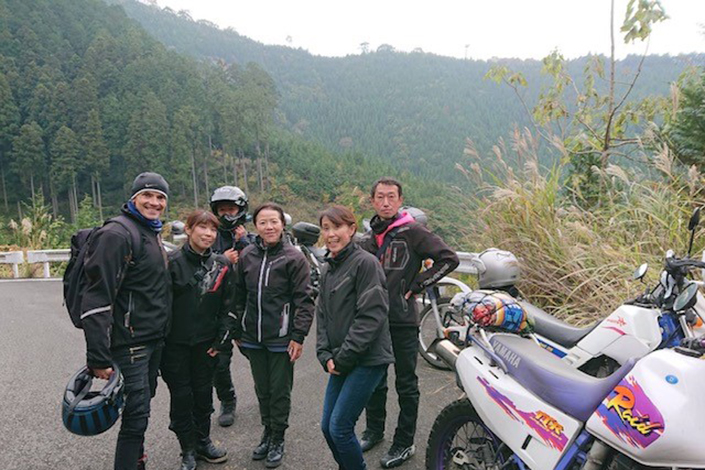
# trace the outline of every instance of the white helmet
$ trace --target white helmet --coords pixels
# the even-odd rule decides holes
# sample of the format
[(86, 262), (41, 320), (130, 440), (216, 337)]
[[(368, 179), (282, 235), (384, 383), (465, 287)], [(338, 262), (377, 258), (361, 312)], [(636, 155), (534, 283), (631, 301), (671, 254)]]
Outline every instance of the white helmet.
[(476, 264), (478, 269), (478, 282), (480, 289), (496, 289), (504, 287), (513, 286), (519, 281), (521, 272), (519, 262), (513, 253), (495, 248), (489, 248), (478, 255), (477, 259), (481, 262)]

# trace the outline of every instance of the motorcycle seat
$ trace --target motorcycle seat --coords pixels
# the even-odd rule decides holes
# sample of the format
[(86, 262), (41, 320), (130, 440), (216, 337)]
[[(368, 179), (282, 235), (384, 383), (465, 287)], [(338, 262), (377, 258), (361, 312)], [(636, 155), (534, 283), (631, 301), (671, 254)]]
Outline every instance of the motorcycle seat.
[(496, 334), (489, 340), (495, 351), (505, 364), (509, 375), (539, 398), (581, 421), (586, 421), (612, 389), (621, 381), (632, 368), (637, 359), (630, 359), (622, 367), (606, 378), (595, 378), (580, 371), (539, 346), (533, 340), (510, 334)]
[(519, 301), (520, 304), (534, 320), (534, 329), (537, 334), (567, 348), (571, 348), (596, 328), (599, 322), (597, 322), (590, 326), (582, 328), (575, 327), (553, 316), (539, 308), (525, 301)]

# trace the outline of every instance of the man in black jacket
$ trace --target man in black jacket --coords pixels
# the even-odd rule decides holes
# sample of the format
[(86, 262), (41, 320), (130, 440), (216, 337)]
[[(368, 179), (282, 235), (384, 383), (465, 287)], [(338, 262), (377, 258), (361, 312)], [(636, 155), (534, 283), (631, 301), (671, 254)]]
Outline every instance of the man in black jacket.
[(163, 340), (168, 330), (171, 308), (171, 286), (166, 254), (160, 236), (162, 225), (160, 218), (166, 206), (169, 187), (163, 177), (155, 173), (142, 173), (133, 182), (130, 201), (123, 207), (119, 222), (108, 222), (92, 236), (85, 263), (88, 285), (83, 298), (81, 319), (87, 346), (87, 365), (96, 377), (106, 379), (111, 376), (113, 362), (119, 366), (125, 382), (125, 406), (116, 448), (114, 469), (119, 470), (132, 470), (145, 468), (144, 438), (150, 412), (150, 402), (155, 393)]
[[(241, 251), (255, 240), (255, 235), (248, 233), (244, 226), (247, 219), (248, 203), (247, 195), (239, 188), (234, 186), (222, 186), (215, 190), (210, 201), (211, 210), (218, 218), (220, 223), (216, 240), (212, 248), (213, 252), (222, 254), (233, 264), (237, 263)], [(232, 358), (232, 343), (228, 343), (229, 346), (225, 347), (218, 355), (214, 376), (214, 384), (217, 396), (221, 403), (221, 408), (218, 420), (219, 425), (225, 427), (231, 426), (234, 422), (234, 417), (237, 401), (237, 396), (230, 370)]]
[[(392, 446), (380, 461), (384, 468), (396, 467), (410, 458), (415, 452), (414, 441), (420, 396), (416, 371), (419, 321), (415, 296), (419, 294), (455, 269), (459, 262), (457, 255), (440, 239), (406, 213), (398, 213), (403, 203), (402, 185), (389, 177), (376, 181), (371, 190), (371, 201), (377, 215), (371, 220), (372, 231), (366, 234), (360, 242), (361, 247), (376, 255), (382, 264), (386, 276), (390, 302), (389, 321), (395, 359), (396, 389), (399, 400), (400, 412)], [(367, 427), (362, 436), (361, 445), (363, 451), (369, 450), (383, 439), (386, 414), (387, 381), (386, 376), (371, 398), (366, 409)], [(430, 269), (421, 272), (422, 262), (431, 258), (434, 262)]]

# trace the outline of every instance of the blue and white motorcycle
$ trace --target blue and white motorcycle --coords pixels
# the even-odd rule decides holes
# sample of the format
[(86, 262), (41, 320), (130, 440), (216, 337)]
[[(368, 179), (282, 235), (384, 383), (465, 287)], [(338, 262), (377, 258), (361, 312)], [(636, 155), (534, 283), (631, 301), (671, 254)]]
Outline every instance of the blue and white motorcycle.
[[(446, 407), (435, 420), (428, 442), (425, 465), (429, 469), (497, 470), (503, 469), (564, 470), (628, 470), (705, 469), (705, 426), (705, 402), (701, 399), (705, 393), (705, 347), (691, 349), (680, 347), (657, 350), (637, 359), (630, 359), (608, 377), (598, 378), (586, 374), (539, 346), (535, 338), (500, 332), (475, 324), (467, 331), (466, 346), (462, 351), (447, 339), (436, 344), (436, 353), (456, 371), (458, 385), (466, 395)], [(698, 285), (693, 283), (686, 287), (673, 303), (673, 311), (683, 315), (690, 313), (697, 301)]]

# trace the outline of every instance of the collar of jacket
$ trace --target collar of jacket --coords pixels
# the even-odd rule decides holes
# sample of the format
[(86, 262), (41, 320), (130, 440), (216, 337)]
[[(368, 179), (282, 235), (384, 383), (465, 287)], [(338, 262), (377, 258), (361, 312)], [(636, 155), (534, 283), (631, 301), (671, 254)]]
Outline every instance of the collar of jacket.
[(194, 261), (199, 261), (203, 262), (210, 258), (212, 254), (211, 248), (209, 248), (202, 254), (197, 253), (191, 246), (189, 241), (187, 241), (182, 248), (187, 259)]
[(129, 201), (122, 206), (122, 212), (134, 220), (156, 233), (161, 233), (163, 226), (162, 220), (158, 219), (151, 220), (146, 218), (138, 211), (136, 207), (132, 201)]
[(335, 269), (341, 265), (354, 251), (358, 249), (357, 244), (351, 241), (348, 245), (341, 250), (334, 258), (328, 254), (327, 254), (324, 261), (330, 264), (331, 269)]
[(260, 252), (266, 252), (270, 254), (275, 254), (283, 249), (284, 241), (283, 235), (278, 242), (274, 246), (269, 246), (265, 245), (263, 239), (258, 235), (255, 240), (255, 244)]
[(385, 232), (391, 224), (398, 220), (401, 214), (397, 213), (395, 216), (390, 219), (385, 219), (387, 220), (381, 218), (377, 215), (373, 216), (370, 222), (370, 226), (372, 230), (375, 234), (381, 234)]

